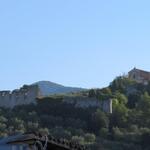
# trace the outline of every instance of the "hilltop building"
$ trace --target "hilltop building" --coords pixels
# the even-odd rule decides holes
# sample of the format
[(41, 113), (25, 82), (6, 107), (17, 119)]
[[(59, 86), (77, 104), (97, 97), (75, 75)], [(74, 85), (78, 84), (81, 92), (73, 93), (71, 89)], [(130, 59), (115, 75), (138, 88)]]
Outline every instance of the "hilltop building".
[(150, 82), (150, 72), (138, 69), (135, 68), (133, 69), (130, 71), (129, 70), (128, 76), (129, 78), (136, 81), (136, 82), (141, 83), (145, 85), (149, 84), (147, 83)]

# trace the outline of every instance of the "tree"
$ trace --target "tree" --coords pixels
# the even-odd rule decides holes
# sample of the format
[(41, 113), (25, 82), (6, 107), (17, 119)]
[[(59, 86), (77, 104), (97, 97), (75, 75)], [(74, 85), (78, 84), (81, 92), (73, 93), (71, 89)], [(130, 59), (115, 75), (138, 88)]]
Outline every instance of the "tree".
[(119, 92), (116, 92), (115, 94), (115, 98), (118, 100), (120, 104), (127, 104), (128, 100), (126, 96), (123, 94)]
[(141, 126), (145, 127), (149, 127), (150, 125), (150, 121), (149, 117), (150, 115), (150, 96), (146, 91), (141, 97), (140, 101), (138, 102), (137, 109), (138, 112), (141, 112), (140, 118)]
[(145, 91), (144, 95), (142, 95), (137, 107), (139, 108), (137, 109), (139, 109), (146, 113), (150, 113), (150, 95), (146, 92)]
[(52, 128), (50, 131), (51, 135), (52, 135), (57, 138), (64, 138), (68, 139), (71, 138), (71, 132), (67, 130), (66, 130), (62, 127), (54, 127), (56, 128)]
[(135, 84), (136, 84), (136, 82), (132, 80), (129, 79), (129, 78), (122, 76), (117, 77), (112, 83), (111, 83), (109, 87), (110, 87), (113, 92), (118, 91), (122, 93), (125, 93), (127, 87), (132, 86)]
[(95, 133), (98, 134), (98, 130), (99, 132), (101, 128), (108, 128), (109, 120), (105, 113), (103, 112), (99, 109), (97, 109), (97, 111), (93, 114), (92, 119), (92, 128)]
[(150, 145), (149, 142), (150, 144), (149, 138), (150, 140), (150, 132), (146, 132), (142, 134), (141, 139), (141, 144), (143, 149), (149, 150), (150, 149)]
[(33, 122), (29, 121), (28, 120), (26, 129), (31, 132), (35, 132), (39, 129), (39, 125), (38, 122)]
[(112, 130), (112, 127), (126, 127), (127, 123), (128, 119), (127, 121), (128, 117), (128, 110), (125, 105), (121, 103), (122, 104), (118, 103), (112, 103), (114, 104), (113, 107), (113, 112), (110, 117), (110, 127)]
[(74, 144), (75, 143), (84, 144), (84, 137), (78, 136), (73, 136), (71, 140)]
[(110, 88), (104, 88), (102, 89), (97, 89), (96, 92), (96, 97), (101, 100), (105, 100), (110, 98), (111, 96), (112, 98), (112, 93)]
[(127, 106), (131, 109), (135, 108), (140, 99), (140, 93), (139, 92), (135, 92), (128, 95), (128, 101)]
[(85, 142), (89, 144), (94, 143), (96, 139), (95, 135), (93, 134), (88, 133), (84, 135)]
[(47, 128), (41, 128), (38, 130), (41, 135), (49, 135), (49, 129)]
[(95, 91), (96, 90), (92, 89), (90, 90), (89, 91), (89, 97), (95, 97), (96, 95)]

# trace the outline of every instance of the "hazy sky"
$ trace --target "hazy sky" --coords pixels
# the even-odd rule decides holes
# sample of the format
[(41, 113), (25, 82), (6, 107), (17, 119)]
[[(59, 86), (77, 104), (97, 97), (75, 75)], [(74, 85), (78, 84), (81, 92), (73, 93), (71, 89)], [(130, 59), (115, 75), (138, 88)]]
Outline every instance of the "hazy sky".
[(150, 0), (0, 0), (0, 90), (17, 88), (24, 84), (29, 84), (41, 80), (47, 80), (70, 86), (76, 86), (89, 88), (106, 86), (117, 76), (127, 72), (135, 66), (141, 69), (150, 70)]

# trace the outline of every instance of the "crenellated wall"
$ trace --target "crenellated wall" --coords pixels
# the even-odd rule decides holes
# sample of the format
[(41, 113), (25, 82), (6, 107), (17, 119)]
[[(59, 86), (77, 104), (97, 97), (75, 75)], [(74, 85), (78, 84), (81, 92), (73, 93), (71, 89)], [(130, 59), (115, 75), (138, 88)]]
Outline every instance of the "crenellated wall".
[(39, 95), (39, 90), (37, 85), (35, 85), (27, 86), (29, 85), (25, 85), (19, 89), (12, 91), (0, 91), (0, 107), (3, 107), (12, 108), (17, 105), (21, 105), (25, 104), (36, 103), (36, 99)]

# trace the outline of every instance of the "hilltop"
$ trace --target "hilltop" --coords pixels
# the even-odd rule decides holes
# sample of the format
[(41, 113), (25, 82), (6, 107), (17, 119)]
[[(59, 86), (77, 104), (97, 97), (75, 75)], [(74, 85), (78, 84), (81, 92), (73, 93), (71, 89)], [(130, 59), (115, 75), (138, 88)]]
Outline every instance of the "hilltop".
[(47, 96), (53, 94), (62, 94), (66, 93), (77, 92), (85, 90), (86, 89), (74, 87), (69, 87), (58, 84), (53, 82), (47, 81), (40, 81), (32, 84), (33, 85), (38, 85), (40, 92), (42, 96)]
[[(37, 104), (35, 105), (32, 104), (16, 106), (12, 109), (6, 108), (0, 108), (0, 136), (4, 136), (13, 134), (18, 133), (22, 133), (26, 132), (33, 131), (45, 132), (57, 138), (63, 138), (84, 144), (91, 148), (91, 150), (97, 150), (101, 149), (106, 150), (113, 150), (114, 147), (117, 150), (147, 150), (149, 148), (149, 141), (150, 133), (150, 118), (149, 120), (150, 112), (150, 86), (149, 82), (147, 85), (141, 83), (137, 83), (136, 81), (126, 77), (118, 77), (112, 81), (108, 87), (100, 89), (92, 89), (84, 91), (80, 91), (76, 93), (72, 94), (63, 94), (47, 96), (39, 99), (37, 99)], [(97, 107), (97, 102), (100, 104), (109, 99), (113, 100), (112, 101), (112, 113), (105, 112), (101, 107)], [(68, 101), (64, 103), (64, 97), (69, 97)], [(77, 102), (83, 97), (82, 104)], [(92, 100), (96, 105), (91, 104)], [(28, 88), (29, 87), (24, 87), (23, 90)], [(75, 101), (71, 102), (73, 98)], [(98, 101), (95, 103), (95, 99)]]
[[(140, 70), (135, 69), (129, 74), (132, 76), (121, 76), (117, 77), (112, 81), (108, 87), (100, 89), (91, 89), (74, 93), (60, 94), (56, 94), (37, 98), (37, 104), (33, 105), (32, 103), (24, 105), (16, 106), (11, 109), (2, 107), (0, 110), (0, 136), (2, 137), (13, 134), (26, 132), (33, 131), (45, 132), (57, 138), (65, 138), (69, 140), (83, 144), (90, 148), (92, 150), (97, 150), (101, 149), (106, 150), (149, 150), (150, 148), (149, 144), (150, 134), (150, 82), (146, 75)], [(103, 109), (102, 105), (106, 106), (106, 101), (111, 99), (112, 103), (112, 113)], [(25, 86), (22, 90), (30, 88)]]

